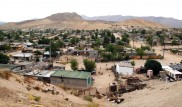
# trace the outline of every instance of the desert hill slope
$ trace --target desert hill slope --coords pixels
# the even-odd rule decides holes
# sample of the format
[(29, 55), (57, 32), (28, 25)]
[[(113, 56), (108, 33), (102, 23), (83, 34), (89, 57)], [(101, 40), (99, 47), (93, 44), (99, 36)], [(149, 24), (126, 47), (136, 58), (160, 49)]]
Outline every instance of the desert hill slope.
[[(31, 78), (26, 78), (13, 73), (4, 73), (8, 71), (6, 70), (0, 70), (0, 107), (34, 107), (39, 105), (41, 107), (84, 107), (86, 106), (88, 102), (84, 100), (79, 98), (72, 95), (67, 94), (64, 90), (56, 86), (50, 84), (46, 84), (39, 81), (37, 81)], [(64, 100), (67, 98), (69, 100)]]
[(147, 27), (156, 28), (165, 28), (166, 26), (153, 22), (141, 19), (127, 19), (129, 20), (125, 20), (121, 22), (119, 22), (119, 25), (123, 25), (132, 26)]

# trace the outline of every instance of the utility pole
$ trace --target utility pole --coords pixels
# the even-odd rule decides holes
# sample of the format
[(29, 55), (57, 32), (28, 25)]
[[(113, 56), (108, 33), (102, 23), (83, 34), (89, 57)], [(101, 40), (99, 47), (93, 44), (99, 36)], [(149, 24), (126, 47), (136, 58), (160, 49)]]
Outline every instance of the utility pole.
[(164, 60), (165, 48), (165, 43), (163, 38), (163, 44), (164, 42), (163, 46), (164, 44), (163, 53), (163, 58)]
[(51, 59), (52, 61), (51, 56), (51, 40), (50, 42), (50, 63), (52, 63), (52, 62)]

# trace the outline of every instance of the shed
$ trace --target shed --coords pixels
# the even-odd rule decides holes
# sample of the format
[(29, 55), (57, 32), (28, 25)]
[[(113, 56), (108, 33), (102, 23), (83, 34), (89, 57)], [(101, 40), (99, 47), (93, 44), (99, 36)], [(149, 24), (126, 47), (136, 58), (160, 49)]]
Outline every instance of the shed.
[(117, 64), (116, 65), (116, 69), (115, 69), (117, 74), (126, 75), (132, 75), (134, 70), (134, 69), (130, 62), (121, 62)]
[(74, 88), (80, 88), (78, 89), (88, 88), (90, 85), (91, 87), (92, 81), (91, 73), (90, 72), (76, 71), (68, 71), (62, 70), (58, 70), (56, 71), (52, 74), (50, 80), (51, 78), (51, 84), (58, 85), (63, 85), (67, 87)]

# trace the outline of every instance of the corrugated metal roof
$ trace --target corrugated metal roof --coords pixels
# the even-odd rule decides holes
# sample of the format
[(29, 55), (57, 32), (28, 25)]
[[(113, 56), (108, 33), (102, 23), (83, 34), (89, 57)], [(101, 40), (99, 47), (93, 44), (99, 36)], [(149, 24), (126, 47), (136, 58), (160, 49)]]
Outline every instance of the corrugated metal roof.
[(69, 71), (61, 70), (57, 70), (59, 71), (55, 71), (51, 76), (59, 77), (64, 76), (62, 77), (72, 78), (85, 79), (86, 79), (92, 74), (90, 72), (78, 71)]
[(125, 62), (127, 61), (123, 62), (120, 62), (118, 65), (122, 67), (132, 67), (133, 69), (133, 67), (130, 62)]

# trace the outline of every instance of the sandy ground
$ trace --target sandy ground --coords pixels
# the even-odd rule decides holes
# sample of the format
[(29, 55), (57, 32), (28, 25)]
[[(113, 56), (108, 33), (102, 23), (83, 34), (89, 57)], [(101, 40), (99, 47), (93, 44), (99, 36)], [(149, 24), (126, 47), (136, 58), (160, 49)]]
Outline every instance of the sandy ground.
[[(168, 51), (165, 51), (164, 55), (164, 59), (157, 59), (157, 61), (158, 61), (163, 65), (169, 65), (171, 63), (179, 63), (182, 59), (182, 55), (180, 55), (174, 54)], [(161, 50), (163, 50), (163, 46), (156, 46), (151, 48), (154, 49), (157, 55), (163, 55), (163, 51)], [(143, 66), (146, 61), (147, 60), (135, 60), (136, 65), (134, 66), (136, 67), (140, 67), (142, 64)], [(144, 47), (145, 44), (141, 42), (134, 42), (134, 46), (134, 47), (138, 48), (141, 47), (142, 44)], [(177, 47), (179, 46), (164, 46), (167, 48), (182, 48), (182, 44), (181, 46)], [(131, 42), (130, 42), (131, 46), (133, 43)]]

